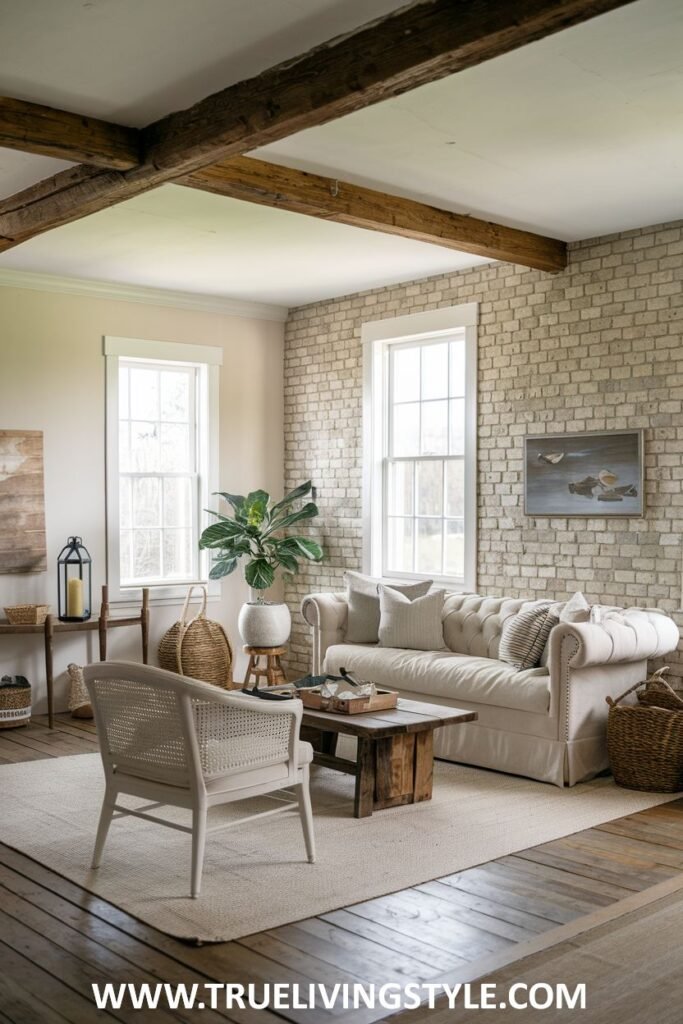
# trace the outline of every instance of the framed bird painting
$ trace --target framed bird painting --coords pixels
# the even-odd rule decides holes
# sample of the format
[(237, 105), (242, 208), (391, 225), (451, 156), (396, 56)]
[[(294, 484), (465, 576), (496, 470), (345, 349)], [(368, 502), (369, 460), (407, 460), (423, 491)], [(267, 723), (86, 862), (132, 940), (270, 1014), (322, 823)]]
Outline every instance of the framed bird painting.
[(593, 518), (642, 517), (644, 513), (644, 439), (642, 429), (629, 429), (572, 433), (527, 435), (524, 440), (524, 510), (526, 515), (540, 517), (588, 517)]

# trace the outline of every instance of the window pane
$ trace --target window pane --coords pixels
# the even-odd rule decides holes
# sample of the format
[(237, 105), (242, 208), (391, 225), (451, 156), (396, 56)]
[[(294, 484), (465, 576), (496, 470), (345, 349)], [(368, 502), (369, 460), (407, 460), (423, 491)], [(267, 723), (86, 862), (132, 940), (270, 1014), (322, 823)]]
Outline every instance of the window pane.
[(144, 422), (132, 422), (131, 427), (131, 449), (130, 470), (138, 472), (155, 472), (159, 470), (159, 444), (158, 427), (156, 423)]
[(428, 345), (422, 347), (421, 386), (421, 396), (423, 400), (428, 399), (446, 398), (448, 394), (448, 343)]
[(166, 530), (163, 538), (164, 548), (164, 577), (180, 577), (189, 578), (193, 573), (192, 547), (191, 532), (187, 530)]
[(427, 519), (418, 521), (416, 572), (419, 573), (442, 573), (442, 519), (436, 520)]
[(120, 422), (119, 427), (119, 469), (124, 472), (130, 470), (130, 424), (127, 422)]
[(186, 422), (189, 420), (189, 380), (190, 376), (188, 372), (161, 371), (161, 420)]
[(132, 561), (132, 530), (126, 529), (121, 531), (120, 536), (120, 573), (122, 582), (132, 579), (133, 562)]
[(192, 527), (192, 481), (187, 478), (168, 478), (163, 480), (163, 525), (169, 527)]
[(422, 404), (422, 424), (421, 455), (435, 455), (446, 454), (448, 449), (448, 403), (444, 401), (432, 401)]
[(120, 527), (124, 529), (132, 526), (132, 491), (130, 478), (125, 476), (120, 478), (119, 499), (119, 513)]
[(450, 454), (464, 454), (465, 444), (465, 404), (464, 399), (456, 399), (450, 401), (450, 441), (449, 446)]
[(410, 462), (389, 463), (388, 472), (388, 514), (393, 515), (413, 515), (413, 497), (414, 463)]
[(143, 530), (133, 530), (133, 574), (135, 579), (154, 578), (159, 578), (161, 574), (160, 549), (160, 530)]
[(189, 445), (190, 431), (187, 425), (168, 423), (162, 423), (160, 428), (161, 434), (161, 470), (165, 472), (186, 472), (190, 470), (190, 454)]
[(464, 522), (461, 520), (447, 521), (446, 526), (446, 549), (445, 570), (448, 575), (460, 577), (464, 577)]
[(461, 517), (464, 513), (464, 460), (460, 459), (456, 460), (449, 460), (446, 465), (446, 516)]
[(393, 410), (393, 450), (391, 454), (396, 457), (415, 455), (419, 454), (419, 435), (420, 407), (418, 402), (404, 405), (395, 406)]
[(158, 478), (136, 478), (133, 482), (133, 527), (157, 527), (161, 525), (160, 506), (160, 482)]
[(154, 420), (159, 418), (159, 374), (156, 370), (142, 369), (130, 367), (130, 414), (132, 418), (142, 420)]
[(124, 367), (119, 368), (119, 418), (129, 418), (129, 381), (128, 370)]
[(388, 571), (403, 572), (413, 572), (413, 520), (404, 518), (388, 518), (388, 534), (387, 567)]
[(443, 516), (443, 462), (431, 460), (417, 463), (417, 515)]
[(420, 350), (417, 346), (413, 348), (396, 348), (392, 349), (393, 391), (393, 402), (406, 402), (418, 400), (420, 396)]
[(450, 347), (450, 385), (449, 392), (451, 397), (465, 396), (465, 339), (459, 341), (451, 342)]

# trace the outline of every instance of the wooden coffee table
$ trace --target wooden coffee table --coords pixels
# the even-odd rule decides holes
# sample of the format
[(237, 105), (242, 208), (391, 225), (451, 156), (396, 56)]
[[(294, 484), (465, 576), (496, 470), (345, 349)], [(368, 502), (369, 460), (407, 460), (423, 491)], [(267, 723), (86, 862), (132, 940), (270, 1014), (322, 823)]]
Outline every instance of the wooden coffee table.
[[(431, 799), (433, 776), (433, 736), (435, 728), (477, 720), (476, 712), (399, 698), (398, 708), (379, 712), (347, 715), (303, 709), (301, 738), (312, 743), (314, 748), (314, 763), (355, 776), (354, 816), (358, 818), (369, 816), (373, 811)], [(358, 740), (357, 761), (353, 761), (335, 756), (338, 735), (356, 736)]]

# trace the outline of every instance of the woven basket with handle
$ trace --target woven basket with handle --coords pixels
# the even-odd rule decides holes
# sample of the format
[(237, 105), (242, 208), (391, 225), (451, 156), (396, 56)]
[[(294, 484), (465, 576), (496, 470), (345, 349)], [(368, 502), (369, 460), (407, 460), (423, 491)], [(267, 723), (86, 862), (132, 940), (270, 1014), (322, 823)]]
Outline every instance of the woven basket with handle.
[[(646, 681), (631, 687), (615, 700), (610, 697), (606, 698), (609, 707), (607, 731), (608, 754), (614, 778), (618, 785), (626, 788), (654, 792), (678, 792), (683, 790), (683, 700), (662, 677), (669, 668), (661, 668)], [(638, 694), (638, 703), (625, 705), (620, 703), (624, 698), (644, 686), (644, 691)]]
[(232, 647), (222, 625), (206, 617), (207, 592), (205, 587), (200, 587), (203, 597), (201, 609), (193, 618), (188, 619), (190, 599), (195, 588), (191, 586), (188, 591), (180, 619), (162, 636), (158, 650), (159, 667), (228, 689), (232, 687)]

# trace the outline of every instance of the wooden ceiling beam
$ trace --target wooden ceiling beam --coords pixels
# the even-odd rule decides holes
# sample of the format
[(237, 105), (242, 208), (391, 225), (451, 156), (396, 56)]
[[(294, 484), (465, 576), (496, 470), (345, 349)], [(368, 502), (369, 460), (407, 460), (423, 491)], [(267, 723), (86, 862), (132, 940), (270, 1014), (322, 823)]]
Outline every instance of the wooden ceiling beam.
[(143, 130), (143, 163), (127, 171), (103, 170), (92, 175), (87, 167), (80, 176), (56, 175), (47, 190), (43, 184), (13, 197), (13, 208), (0, 215), (0, 249), (9, 247), (38, 234), (106, 208), (203, 167), (322, 124), (488, 60), (630, 2), (634, 0), (423, 0), (265, 71), (250, 80), (239, 82), (179, 113), (169, 115)]
[(562, 241), (435, 207), (412, 200), (321, 176), (246, 157), (238, 157), (194, 172), (176, 182), (196, 189), (275, 208), (433, 244), (487, 258), (510, 262), (550, 272), (560, 271), (567, 266), (566, 244)]
[(125, 171), (139, 165), (141, 156), (140, 137), (138, 130), (42, 105), (0, 96), (0, 147), (8, 148), (85, 164)]

